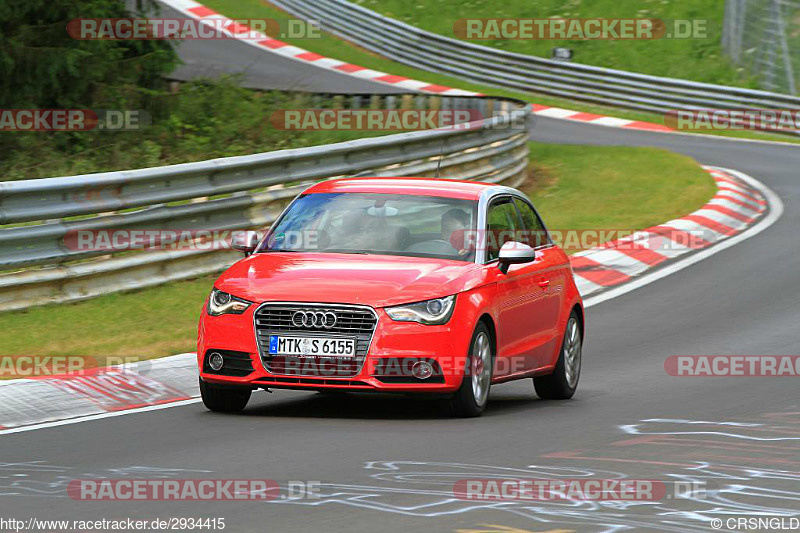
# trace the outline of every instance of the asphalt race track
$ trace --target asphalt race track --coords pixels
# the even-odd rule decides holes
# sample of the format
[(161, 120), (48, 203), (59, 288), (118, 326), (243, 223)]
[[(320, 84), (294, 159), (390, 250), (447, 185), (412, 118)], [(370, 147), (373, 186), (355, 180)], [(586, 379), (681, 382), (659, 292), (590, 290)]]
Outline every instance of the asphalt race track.
[[(6, 516), (63, 519), (225, 517), (227, 531), (560, 531), (711, 531), (710, 519), (748, 516), (753, 512), (800, 517), (800, 394), (796, 377), (670, 377), (664, 370), (664, 360), (671, 355), (792, 355), (798, 353), (800, 271), (797, 267), (800, 190), (800, 147), (632, 131), (539, 118), (532, 139), (542, 142), (662, 147), (694, 157), (700, 163), (736, 169), (761, 180), (782, 198), (786, 211), (774, 225), (758, 235), (679, 272), (587, 310), (587, 328), (581, 384), (574, 400), (559, 402), (537, 400), (530, 380), (494, 387), (487, 413), (480, 419), (452, 419), (438, 402), (365, 395), (332, 396), (299, 392), (256, 393), (243, 415), (214, 415), (197, 404), (3, 436), (0, 440), (0, 503)], [(495, 477), (582, 477), (705, 481), (708, 487), (736, 489), (700, 497), (620, 504), (589, 502), (482, 502), (457, 500), (451, 491), (457, 479)], [(71, 500), (63, 490), (70, 479), (91, 477), (272, 479), (285, 486), (292, 481), (321, 481), (318, 498), (203, 502), (96, 502)]]

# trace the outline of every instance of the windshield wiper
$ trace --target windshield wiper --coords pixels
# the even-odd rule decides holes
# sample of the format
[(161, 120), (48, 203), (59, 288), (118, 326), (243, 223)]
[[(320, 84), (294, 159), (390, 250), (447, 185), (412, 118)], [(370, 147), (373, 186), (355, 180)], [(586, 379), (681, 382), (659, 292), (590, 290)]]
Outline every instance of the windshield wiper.
[(337, 249), (324, 249), (317, 252), (324, 253), (336, 253), (347, 254), (366, 255), (370, 255), (371, 252), (355, 250)]

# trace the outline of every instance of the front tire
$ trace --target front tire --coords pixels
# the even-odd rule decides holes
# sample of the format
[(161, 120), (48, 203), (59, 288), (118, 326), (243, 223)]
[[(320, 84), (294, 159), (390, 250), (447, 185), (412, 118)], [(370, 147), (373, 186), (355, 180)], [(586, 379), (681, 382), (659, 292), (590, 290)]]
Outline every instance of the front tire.
[(199, 379), (199, 384), (202, 400), (207, 409), (216, 412), (222, 412), (229, 413), (242, 411), (246, 406), (250, 398), (252, 390), (240, 387), (229, 387), (211, 384)]
[(451, 409), (455, 417), (476, 417), (482, 414), (487, 404), (491, 382), (493, 366), (493, 344), (491, 334), (485, 323), (480, 322), (476, 328), (471, 341), (466, 370), (461, 385), (451, 400)]
[(533, 378), (534, 387), (538, 396), (543, 399), (569, 399), (575, 394), (580, 376), (582, 349), (582, 335), (577, 313), (573, 311), (570, 315), (566, 328), (557, 365), (552, 374)]

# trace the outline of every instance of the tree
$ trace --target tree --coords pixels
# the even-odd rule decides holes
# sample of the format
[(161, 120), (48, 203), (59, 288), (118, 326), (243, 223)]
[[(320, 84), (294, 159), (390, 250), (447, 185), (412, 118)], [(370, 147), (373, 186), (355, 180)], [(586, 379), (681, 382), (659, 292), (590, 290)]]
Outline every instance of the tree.
[(133, 98), (139, 106), (147, 107), (144, 101), (138, 98), (163, 84), (162, 76), (173, 69), (178, 59), (170, 42), (153, 40), (74, 40), (67, 32), (67, 25), (72, 19), (87, 18), (123, 18), (142, 15), (129, 13), (123, 0), (0, 0), (0, 109), (41, 108), (45, 109), (113, 107), (132, 103)]

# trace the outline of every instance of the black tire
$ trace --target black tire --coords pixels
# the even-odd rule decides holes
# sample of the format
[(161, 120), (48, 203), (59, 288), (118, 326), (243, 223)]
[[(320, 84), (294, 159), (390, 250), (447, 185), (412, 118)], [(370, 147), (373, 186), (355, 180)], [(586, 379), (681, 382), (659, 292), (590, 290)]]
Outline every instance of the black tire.
[[(573, 311), (568, 320), (563, 338), (558, 361), (552, 374), (533, 378), (534, 387), (538, 396), (543, 399), (571, 399), (576, 392), (580, 375), (582, 351), (582, 336), (579, 318), (577, 312)], [(575, 355), (570, 356), (568, 350), (572, 349), (577, 345), (577, 366), (572, 365), (572, 371), (568, 373), (567, 360), (574, 360)], [(570, 340), (571, 331), (575, 334), (576, 338)]]
[(229, 413), (242, 411), (246, 406), (250, 398), (252, 392), (249, 388), (237, 387), (229, 387), (211, 384), (207, 383), (200, 378), (199, 384), (202, 400), (207, 409), (216, 412), (222, 412)]
[[(485, 323), (479, 322), (471, 339), (466, 370), (461, 385), (450, 401), (452, 415), (458, 417), (476, 417), (482, 414), (487, 404), (493, 369), (494, 355), (494, 342), (491, 333)], [(476, 398), (473, 380), (474, 358), (478, 356), (476, 350), (479, 337), (484, 338), (487, 343), (490, 361), (488, 365), (483, 365), (478, 368), (488, 370), (488, 381), (485, 392), (481, 394), (481, 398)]]

